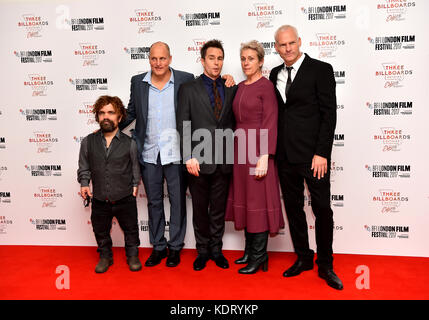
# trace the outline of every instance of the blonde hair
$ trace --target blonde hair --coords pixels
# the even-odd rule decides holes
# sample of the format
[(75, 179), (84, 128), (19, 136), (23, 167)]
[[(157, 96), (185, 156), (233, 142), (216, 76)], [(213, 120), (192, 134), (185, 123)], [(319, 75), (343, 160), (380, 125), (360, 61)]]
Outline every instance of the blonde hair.
[(257, 55), (259, 61), (263, 61), (265, 53), (265, 51), (263, 47), (258, 41), (254, 40), (253, 40), (246, 43), (242, 43), (240, 49), (240, 54), (244, 51), (242, 50), (250, 49), (256, 51)]

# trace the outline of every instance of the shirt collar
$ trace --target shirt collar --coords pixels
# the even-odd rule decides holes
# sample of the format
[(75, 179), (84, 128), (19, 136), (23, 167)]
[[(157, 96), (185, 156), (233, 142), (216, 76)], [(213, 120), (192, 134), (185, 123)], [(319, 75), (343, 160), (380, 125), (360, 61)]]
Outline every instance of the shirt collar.
[[(305, 53), (302, 53), (300, 58), (291, 66), (295, 71), (299, 71), (298, 70), (300, 67), (305, 57)], [(286, 69), (286, 64), (284, 64), (284, 69)]]
[[(152, 85), (151, 78), (151, 74), (152, 74), (151, 70), (149, 70), (146, 75), (143, 79), (143, 80), (141, 81), (146, 82), (150, 85)], [(170, 83), (174, 84), (174, 73), (172, 68), (170, 66), (171, 75), (169, 80), (169, 84)]]
[[(120, 136), (121, 130), (119, 129), (116, 133), (114, 137), (115, 139), (115, 137), (119, 139), (120, 141)], [(101, 129), (99, 129), (96, 134), (97, 134), (104, 138), (104, 136)]]
[(202, 75), (201, 73), (201, 77), (204, 82), (208, 85), (212, 86), (213, 84), (213, 82), (215, 82), (219, 85), (223, 84), (222, 83), (222, 79), (221, 76), (220, 76), (214, 80), (213, 80), (207, 76), (203, 73)]

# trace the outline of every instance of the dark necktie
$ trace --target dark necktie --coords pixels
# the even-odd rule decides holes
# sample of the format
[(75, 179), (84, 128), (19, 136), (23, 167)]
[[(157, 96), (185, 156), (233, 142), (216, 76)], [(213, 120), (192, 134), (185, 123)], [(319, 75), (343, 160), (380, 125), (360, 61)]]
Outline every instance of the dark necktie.
[(215, 100), (214, 103), (214, 114), (217, 120), (219, 120), (221, 114), (222, 108), (222, 100), (219, 93), (218, 89), (216, 85), (216, 81), (213, 81), (213, 91)]
[(286, 65), (286, 67), (288, 73), (288, 77), (285, 90), (285, 95), (287, 99), (288, 92), (292, 83), (291, 74), (291, 69), (292, 71), (293, 67), (288, 67)]

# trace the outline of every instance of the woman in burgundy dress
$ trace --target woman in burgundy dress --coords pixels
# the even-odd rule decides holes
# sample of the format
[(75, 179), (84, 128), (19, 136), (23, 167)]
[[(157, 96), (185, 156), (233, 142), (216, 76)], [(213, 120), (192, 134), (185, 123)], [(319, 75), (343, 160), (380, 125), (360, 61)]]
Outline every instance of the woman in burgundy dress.
[(254, 273), (262, 266), (264, 272), (268, 270), (268, 257), (267, 250), (268, 234), (276, 234), (280, 228), (284, 228), (284, 221), (281, 206), (278, 176), (273, 157), (276, 150), (278, 111), (277, 101), (273, 84), (269, 80), (262, 76), (262, 68), (264, 56), (264, 48), (256, 41), (252, 41), (241, 46), (240, 52), (242, 69), (247, 79), (240, 83), (233, 102), (233, 109), (236, 121), (236, 127), (234, 145), (234, 160), (233, 173), (225, 219), (229, 221), (233, 221), (236, 229), (244, 229), (246, 242), (244, 256), (234, 262), (238, 264), (248, 263), (246, 267), (240, 269), (239, 273), (247, 274)]

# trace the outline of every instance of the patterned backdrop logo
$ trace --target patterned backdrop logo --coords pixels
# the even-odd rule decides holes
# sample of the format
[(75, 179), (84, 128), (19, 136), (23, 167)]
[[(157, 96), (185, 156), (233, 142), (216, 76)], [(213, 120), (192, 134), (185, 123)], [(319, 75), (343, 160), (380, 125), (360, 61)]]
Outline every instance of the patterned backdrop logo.
[(383, 147), (383, 152), (396, 151), (401, 151), (401, 146), (404, 141), (409, 141), (412, 137), (408, 134), (404, 133), (402, 129), (397, 129), (394, 127), (380, 127), (381, 134), (375, 134), (372, 138), (376, 141), (382, 141)]
[(397, 35), (395, 36), (378, 36), (374, 38), (368, 37), (368, 42), (372, 45), (374, 45), (374, 51), (399, 50), (404, 49), (404, 50), (413, 49), (415, 48), (415, 35)]
[(410, 178), (411, 176), (411, 165), (406, 165), (402, 164), (400, 165), (388, 164), (384, 164), (382, 165), (365, 165), (366, 170), (370, 172), (371, 172), (371, 176), (374, 178), (388, 178), (392, 179), (403, 178)]
[(403, 116), (412, 115), (413, 105), (412, 101), (394, 101), (390, 102), (367, 102), (366, 107), (370, 110), (372, 115), (377, 116)]
[(199, 12), (195, 13), (184, 13), (186, 14), (179, 13), (178, 16), (182, 21), (184, 21), (186, 27), (203, 26), (209, 26), (220, 25), (220, 22), (221, 16), (220, 12)]
[(34, 177), (35, 176), (41, 176), (48, 177), (57, 176), (62, 176), (62, 167), (63, 166), (59, 165), (37, 164), (39, 165), (25, 165), (25, 169)]
[(398, 207), (399, 208), (402, 202), (403, 203), (408, 202), (408, 197), (402, 195), (400, 191), (396, 191), (392, 189), (383, 189), (379, 190), (378, 194), (373, 196), (372, 201), (381, 204), (382, 208), (381, 212), (384, 213), (398, 213), (399, 211)]
[(270, 28), (274, 27), (273, 22), (276, 16), (283, 15), (283, 10), (276, 8), (276, 6), (272, 4), (264, 3), (253, 3), (253, 10), (248, 11), (248, 17), (256, 17), (257, 24), (256, 27), (257, 29), (266, 28)]
[(377, 78), (381, 78), (385, 80), (384, 88), (398, 88), (403, 87), (403, 80), (407, 77), (411, 76), (413, 74), (413, 70), (406, 68), (405, 65), (398, 64), (395, 62), (390, 62), (386, 63), (382, 63), (382, 70), (375, 71), (375, 75)]
[(89, 43), (79, 43), (79, 45), (80, 49), (74, 51), (74, 55), (82, 57), (83, 62), (83, 66), (95, 66), (97, 65), (97, 61), (100, 55), (104, 55), (105, 54), (105, 50), (104, 49), (100, 49), (98, 45), (97, 44)]
[(7, 226), (13, 224), (13, 220), (8, 218), (9, 217), (4, 216), (0, 216), (0, 234), (7, 234)]
[(0, 136), (0, 150), (5, 149), (6, 149), (6, 138), (2, 136)]
[(48, 21), (44, 19), (40, 16), (37, 16), (33, 14), (23, 14), (22, 16), (22, 20), (18, 22), (18, 27), (20, 27), (24, 28), (27, 32), (27, 38), (37, 38), (42, 36), (42, 31), (44, 27), (48, 26)]
[(338, 175), (344, 171), (344, 167), (336, 161), (331, 161), (330, 170), (330, 180), (331, 182), (335, 182), (335, 180), (338, 176)]
[(24, 117), (26, 121), (56, 121), (57, 119), (57, 109), (53, 108), (44, 108), (30, 109), (26, 109), (20, 108), (19, 110), (20, 114)]
[(194, 55), (196, 58), (195, 57), (195, 62), (198, 63), (201, 61), (201, 56), (200, 51), (202, 47), (203, 47), (207, 40), (204, 38), (199, 38), (197, 39), (193, 39), (191, 43), (187, 46), (187, 52)]
[(33, 137), (29, 137), (29, 142), (36, 145), (37, 147), (37, 153), (51, 153), (53, 145), (59, 142), (58, 138), (55, 137), (50, 133), (42, 131), (36, 131), (34, 132), (33, 133)]
[(377, 6), (377, 10), (382, 10), (386, 12), (386, 22), (397, 21), (401, 21), (405, 20), (408, 7), (409, 8), (417, 6), (415, 5), (417, 4), (413, 1), (403, 0), (386, 0), (382, 3), (378, 3)]
[(145, 9), (135, 9), (134, 12), (134, 16), (130, 17), (129, 20), (130, 23), (137, 24), (138, 28), (138, 32), (139, 34), (146, 33), (152, 33), (154, 32), (153, 28), (155, 24), (162, 20), (161, 16), (156, 15), (154, 11), (149, 10)]
[(336, 70), (334, 71), (334, 75), (336, 83), (337, 84), (345, 84), (346, 80), (346, 71), (342, 70)]
[(51, 230), (49, 231), (62, 230), (62, 231), (66, 230), (66, 226), (67, 224), (65, 219), (51, 219), (53, 218), (45, 219), (38, 219), (30, 218), (29, 221), (32, 225), (34, 225), (36, 230)]
[(344, 147), (345, 143), (345, 135), (341, 133), (335, 133), (334, 135), (334, 139), (333, 146), (338, 147)]
[(278, 55), (278, 53), (275, 49), (275, 41), (259, 41), (259, 42), (262, 46), (264, 48), (265, 56), (272, 55)]
[(14, 55), (19, 58), (21, 63), (23, 64), (28, 63), (51, 63), (52, 61), (52, 50), (38, 50), (22, 51), (18, 51), (14, 50)]
[(84, 102), (78, 109), (78, 113), (81, 117), (85, 119), (87, 125), (89, 126), (96, 125), (98, 126), (98, 123), (96, 121), (93, 111), (94, 106), (92, 102)]
[(29, 87), (31, 87), (32, 91), (32, 96), (46, 96), (48, 87), (52, 86), (53, 85), (53, 81), (46, 79), (48, 78), (44, 75), (38, 74), (29, 74), (28, 76), (29, 80), (28, 81), (24, 81), (24, 86)]
[(70, 25), (72, 31), (91, 31), (95, 30), (97, 31), (104, 30), (104, 18), (102, 17), (86, 17), (82, 18), (73, 18), (69, 20), (67, 19), (65, 20), (68, 25)]
[(347, 11), (346, 5), (326, 5), (324, 6), (301, 7), (301, 12), (307, 16), (308, 20), (328, 20), (345, 19)]
[(339, 47), (344, 46), (345, 44), (345, 40), (338, 39), (337, 35), (336, 35), (329, 33), (318, 33), (314, 36), (316, 36), (317, 41), (310, 41), (309, 46), (311, 47), (315, 47), (319, 49), (319, 58), (332, 58), (336, 56), (335, 53)]
[(403, 239), (408, 239), (410, 230), (409, 226), (405, 226), (383, 225), (374, 225), (370, 226), (366, 225), (363, 227), (369, 232), (371, 237), (374, 238), (381, 238), (396, 239), (394, 238)]
[(0, 191), (0, 203), (11, 203), (11, 193), (8, 191)]
[(56, 207), (57, 201), (63, 198), (63, 194), (57, 191), (56, 189), (49, 186), (39, 186), (37, 191), (33, 193), (33, 197), (38, 200), (42, 203), (42, 208), (51, 208)]
[(131, 60), (136, 60), (149, 59), (150, 47), (124, 47), (124, 52), (129, 55)]
[(108, 82), (107, 78), (80, 78), (72, 79), (70, 78), (68, 82), (74, 86), (76, 91), (85, 91), (104, 90), (108, 90)]

